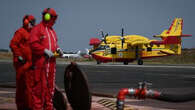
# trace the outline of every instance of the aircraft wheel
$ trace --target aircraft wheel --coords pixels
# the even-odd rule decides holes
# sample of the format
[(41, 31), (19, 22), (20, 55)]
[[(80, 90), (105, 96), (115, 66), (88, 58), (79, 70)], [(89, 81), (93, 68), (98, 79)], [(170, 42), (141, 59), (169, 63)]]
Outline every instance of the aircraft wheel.
[(138, 59), (138, 65), (143, 65), (143, 60), (142, 59)]
[(101, 62), (99, 61), (97, 61), (97, 64), (101, 64)]
[(128, 65), (128, 61), (124, 61), (124, 65)]

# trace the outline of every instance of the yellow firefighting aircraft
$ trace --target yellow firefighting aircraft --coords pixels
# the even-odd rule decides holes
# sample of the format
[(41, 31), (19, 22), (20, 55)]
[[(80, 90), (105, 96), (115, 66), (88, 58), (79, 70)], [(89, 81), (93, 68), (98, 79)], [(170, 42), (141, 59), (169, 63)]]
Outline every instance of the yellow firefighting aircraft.
[(93, 58), (97, 61), (97, 64), (100, 64), (102, 62), (106, 63), (107, 62), (122, 62), (126, 65), (128, 65), (128, 63), (133, 61), (136, 60), (138, 65), (142, 65), (143, 63), (143, 59), (149, 58), (166, 56), (171, 55), (180, 55), (181, 53), (181, 37), (187, 37), (192, 35), (186, 35), (182, 34), (183, 20), (182, 18), (175, 18), (170, 27), (168, 30), (164, 30), (160, 35), (156, 35), (153, 37), (159, 37), (163, 40), (150, 40), (147, 38), (143, 36), (137, 35), (126, 35), (124, 36), (123, 32), (124, 32), (122, 28), (122, 31), (121, 36), (112, 35), (108, 35), (108, 34), (104, 36), (104, 34), (102, 31), (102, 38), (101, 42), (98, 38), (92, 38), (90, 39), (90, 43), (93, 47), (89, 52)]

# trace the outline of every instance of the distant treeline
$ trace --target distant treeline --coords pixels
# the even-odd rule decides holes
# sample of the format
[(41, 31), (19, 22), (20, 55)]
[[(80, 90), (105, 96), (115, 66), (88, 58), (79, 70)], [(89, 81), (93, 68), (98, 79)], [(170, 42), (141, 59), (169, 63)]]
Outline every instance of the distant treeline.
[(195, 48), (189, 48), (191, 49), (187, 48), (183, 48), (181, 49), (185, 51), (188, 50), (195, 50)]
[(184, 48), (183, 50), (182, 48), (182, 52), (181, 55), (176, 55), (163, 57), (148, 59), (147, 58), (144, 62), (152, 63), (156, 63), (171, 64), (195, 64), (195, 48), (190, 49)]
[(0, 52), (9, 52), (9, 50), (7, 49), (0, 49)]

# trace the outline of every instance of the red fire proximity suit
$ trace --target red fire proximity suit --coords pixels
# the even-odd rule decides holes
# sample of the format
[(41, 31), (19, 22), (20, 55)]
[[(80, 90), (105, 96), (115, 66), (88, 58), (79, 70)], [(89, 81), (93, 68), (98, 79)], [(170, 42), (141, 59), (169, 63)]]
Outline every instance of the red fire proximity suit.
[[(33, 88), (33, 110), (53, 110), (53, 105), (52, 98), (54, 94), (55, 82), (56, 65), (56, 61), (55, 57), (46, 57), (44, 50), (47, 49), (50, 51), (54, 52), (56, 51), (58, 47), (57, 40), (57, 36), (53, 28), (52, 27), (54, 24), (57, 17), (57, 15), (55, 12), (54, 14), (56, 17), (56, 18), (49, 21), (44, 21), (44, 20), (39, 24), (34, 27), (31, 32), (30, 43), (32, 51), (32, 61), (35, 69), (34, 70), (33, 75), (35, 84)], [(51, 12), (51, 10), (54, 11), (53, 9), (49, 9)], [(53, 14), (54, 13), (48, 12), (51, 14)]]
[[(32, 78), (31, 73), (32, 75), (32, 70), (30, 69), (32, 64), (32, 56), (30, 47), (29, 42), (30, 33), (31, 29), (35, 22), (35, 18), (31, 15), (25, 15), (23, 19), (23, 27), (22, 27), (16, 31), (10, 43), (10, 47), (13, 53), (13, 62), (16, 72), (16, 100), (17, 110), (24, 110), (31, 109), (32, 107), (32, 84), (33, 86)], [(19, 59), (19, 57), (21, 58), (23, 59)]]

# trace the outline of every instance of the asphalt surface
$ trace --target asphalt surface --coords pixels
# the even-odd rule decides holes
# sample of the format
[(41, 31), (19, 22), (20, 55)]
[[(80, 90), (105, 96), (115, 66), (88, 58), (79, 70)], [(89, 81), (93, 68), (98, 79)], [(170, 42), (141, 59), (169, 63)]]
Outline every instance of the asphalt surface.
[[(152, 89), (168, 93), (177, 94), (184, 94), (188, 93), (195, 92), (195, 66), (185, 65), (140, 65), (142, 66), (136, 65), (132, 65), (112, 64), (104, 64), (98, 65), (91, 63), (81, 63), (79, 65), (82, 71), (86, 73), (91, 90), (91, 91), (96, 92), (106, 93), (113, 94), (117, 94), (120, 88), (137, 88), (139, 82), (145, 81), (153, 84), (148, 88)], [(195, 101), (193, 101), (182, 103), (172, 103), (159, 101), (148, 99), (140, 101), (126, 102), (132, 105), (145, 106), (159, 107), (168, 109), (185, 110), (195, 110)], [(15, 82), (15, 73), (11, 62), (0, 62), (0, 84), (4, 84), (12, 82)], [(63, 79), (64, 81), (64, 71), (67, 65), (68, 64), (58, 64), (57, 67), (56, 79), (56, 83), (62, 88), (64, 88)]]

